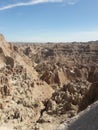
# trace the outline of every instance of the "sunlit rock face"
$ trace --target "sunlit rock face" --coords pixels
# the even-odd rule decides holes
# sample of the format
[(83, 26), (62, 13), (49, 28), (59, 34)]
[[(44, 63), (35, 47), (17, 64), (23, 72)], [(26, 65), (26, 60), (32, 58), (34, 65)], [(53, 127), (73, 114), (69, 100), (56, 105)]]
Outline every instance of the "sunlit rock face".
[(5, 39), (3, 35), (1, 33), (0, 35), (0, 41), (4, 41)]

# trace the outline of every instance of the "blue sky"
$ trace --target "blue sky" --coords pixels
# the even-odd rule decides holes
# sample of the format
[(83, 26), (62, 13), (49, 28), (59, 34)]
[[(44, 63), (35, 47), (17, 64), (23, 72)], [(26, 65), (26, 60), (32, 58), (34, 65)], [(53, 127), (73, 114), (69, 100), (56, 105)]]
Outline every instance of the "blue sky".
[(98, 0), (0, 0), (0, 33), (3, 33), (8, 41), (21, 41), (40, 42), (56, 42), (83, 41), (98, 40)]

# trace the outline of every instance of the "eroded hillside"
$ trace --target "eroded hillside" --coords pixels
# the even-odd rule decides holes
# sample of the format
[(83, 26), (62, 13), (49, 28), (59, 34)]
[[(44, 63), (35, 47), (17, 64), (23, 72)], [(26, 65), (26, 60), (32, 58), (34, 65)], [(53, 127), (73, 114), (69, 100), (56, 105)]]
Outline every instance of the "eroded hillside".
[(41, 110), (44, 109), (44, 106), (42, 102), (50, 98), (53, 92), (53, 89), (45, 82), (44, 82), (38, 78), (38, 75), (36, 71), (32, 66), (32, 62), (26, 57), (25, 56), (21, 56), (18, 52), (14, 51), (13, 46), (5, 41), (2, 35), (0, 35), (0, 40), (1, 38), (0, 45), (1, 52), (0, 55), (0, 63), (2, 64), (0, 67), (0, 115), (1, 125), (6, 124), (10, 125), (9, 124), (13, 126), (13, 129), (19, 129), (17, 130), (25, 129), (23, 130), (29, 129), (33, 129), (33, 127), (36, 127), (35, 124), (38, 119), (39, 119)]
[(13, 129), (18, 130), (52, 130), (58, 126), (58, 125), (76, 115), (98, 99), (98, 42), (78, 43), (60, 43), (56, 44), (54, 43), (40, 44), (24, 43), (26, 44), (20, 43), (7, 43), (2, 35), (0, 35), (0, 94), (0, 115), (1, 125), (12, 126)]

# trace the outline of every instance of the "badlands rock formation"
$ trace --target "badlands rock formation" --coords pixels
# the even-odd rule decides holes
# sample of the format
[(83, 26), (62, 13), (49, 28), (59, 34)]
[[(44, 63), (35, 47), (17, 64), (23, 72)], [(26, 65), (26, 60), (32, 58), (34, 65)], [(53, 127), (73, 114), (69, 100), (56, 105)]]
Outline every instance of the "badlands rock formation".
[(23, 43), (9, 43), (5, 40), (3, 35), (0, 35), (0, 124), (1, 128), (7, 127), (9, 130), (13, 129), (14, 130), (52, 130), (64, 122), (69, 120), (84, 110), (93, 103), (98, 100), (98, 41), (93, 42), (81, 43), (61, 43), (55, 44), (49, 43), (45, 44)]
[(10, 44), (5, 41), (3, 36), (1, 34), (0, 36), (0, 40), (1, 38), (0, 45), (1, 52), (0, 55), (0, 60), (2, 65), (0, 67), (0, 121), (1, 125), (6, 123), (7, 124), (12, 124), (15, 129), (19, 129), (27, 130), (27, 128), (29, 129), (33, 129), (34, 125), (38, 119), (39, 119), (41, 110), (44, 109), (44, 106), (42, 102), (48, 99), (52, 96), (53, 90), (48, 84), (40, 80), (37, 73), (32, 66), (32, 64), (30, 60), (27, 57), (19, 55), (18, 53), (13, 50), (13, 45)]

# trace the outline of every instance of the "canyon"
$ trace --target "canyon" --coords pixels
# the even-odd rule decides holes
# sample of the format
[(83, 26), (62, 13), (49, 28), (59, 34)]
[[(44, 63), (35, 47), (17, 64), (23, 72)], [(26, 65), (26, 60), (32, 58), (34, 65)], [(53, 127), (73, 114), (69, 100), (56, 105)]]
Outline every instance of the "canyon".
[[(98, 105), (97, 99), (98, 101), (98, 41), (81, 42), (61, 43), (31, 43), (7, 42), (2, 34), (0, 34), (0, 126), (0, 130), (44, 130), (74, 130), (78, 129), (83, 130), (90, 130), (91, 127), (86, 126), (82, 127), (84, 122), (88, 120), (88, 124), (90, 125), (88, 118), (90, 119), (90, 116), (92, 116), (91, 123), (93, 120), (93, 116), (98, 120), (97, 114), (93, 114), (94, 110), (98, 113), (97, 109)], [(97, 130), (97, 124), (95, 121), (94, 130)], [(81, 123), (81, 119), (82, 121), (82, 126)], [(89, 114), (92, 113), (92, 115)]]

